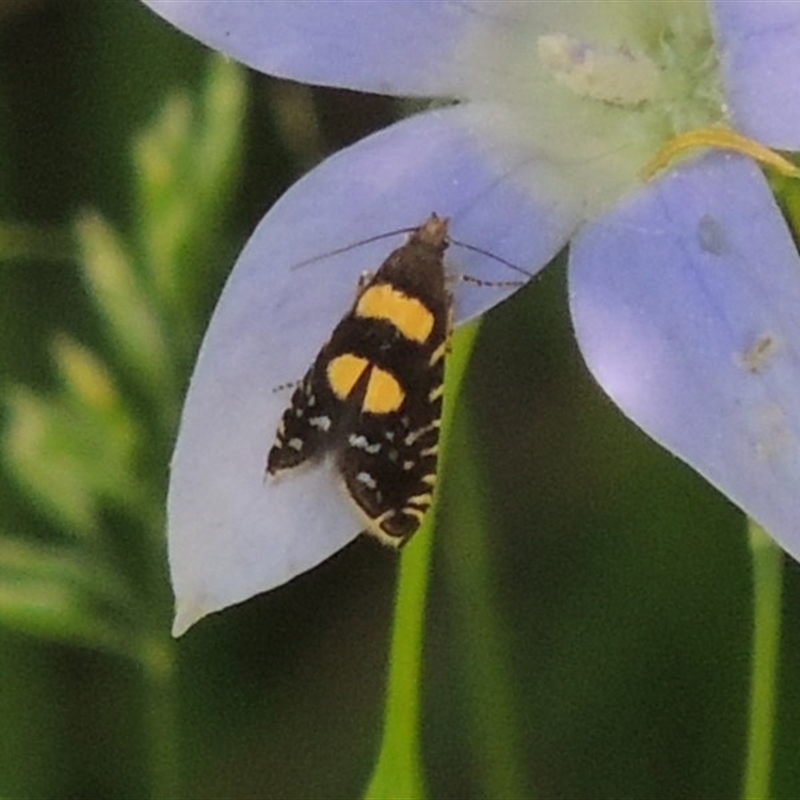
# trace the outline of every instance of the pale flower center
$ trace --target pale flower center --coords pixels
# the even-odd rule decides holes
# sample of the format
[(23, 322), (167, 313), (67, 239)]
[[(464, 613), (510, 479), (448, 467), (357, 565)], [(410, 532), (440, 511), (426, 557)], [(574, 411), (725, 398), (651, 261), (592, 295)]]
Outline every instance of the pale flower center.
[(661, 87), (661, 71), (644, 53), (635, 51), (623, 44), (614, 49), (584, 42), (578, 38), (559, 33), (551, 33), (539, 37), (537, 43), (537, 53), (540, 62), (556, 81), (569, 89), (578, 96), (622, 106), (634, 106), (655, 98)]
[(497, 173), (522, 185), (553, 207), (564, 204), (588, 219), (615, 203), (621, 195), (642, 183), (641, 171), (670, 139), (691, 130), (725, 125), (726, 115), (717, 58), (706, 3), (700, 0), (629, 2), (492, 2), (479, 8), (487, 10), (468, 27), (454, 62), (456, 96), (478, 104), (484, 114), (471, 128)]

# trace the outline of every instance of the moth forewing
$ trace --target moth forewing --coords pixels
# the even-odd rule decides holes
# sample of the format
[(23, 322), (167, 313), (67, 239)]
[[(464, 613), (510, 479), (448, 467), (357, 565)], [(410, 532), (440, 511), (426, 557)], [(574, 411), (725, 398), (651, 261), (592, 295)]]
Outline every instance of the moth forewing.
[(433, 214), (372, 274), (360, 279), (353, 305), (336, 327), (295, 392), (281, 420), (267, 459), (267, 473), (272, 476), (313, 460), (332, 457), (347, 494), (365, 520), (366, 531), (391, 547), (400, 547), (415, 533), (431, 504), (436, 480), (444, 371), (451, 321), (452, 297), (447, 287), (443, 258), (448, 245), (448, 220)]

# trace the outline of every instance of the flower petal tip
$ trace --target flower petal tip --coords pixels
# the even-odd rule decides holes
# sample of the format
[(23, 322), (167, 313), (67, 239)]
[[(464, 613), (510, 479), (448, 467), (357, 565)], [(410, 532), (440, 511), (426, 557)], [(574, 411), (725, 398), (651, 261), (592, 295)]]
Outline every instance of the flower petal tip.
[(171, 633), (174, 638), (180, 638), (190, 627), (214, 610), (194, 601), (182, 601), (176, 602), (175, 616)]

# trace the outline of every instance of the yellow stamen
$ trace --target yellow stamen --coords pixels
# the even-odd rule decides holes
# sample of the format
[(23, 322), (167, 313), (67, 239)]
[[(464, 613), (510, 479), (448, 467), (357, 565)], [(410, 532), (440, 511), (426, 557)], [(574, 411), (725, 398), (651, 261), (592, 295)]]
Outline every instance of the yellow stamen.
[(703, 128), (678, 135), (665, 144), (641, 171), (641, 177), (645, 180), (651, 180), (658, 172), (667, 167), (673, 159), (686, 151), (702, 147), (706, 147), (729, 150), (746, 155), (763, 164), (773, 168), (783, 175), (793, 178), (800, 178), (800, 168), (767, 147), (732, 130), (724, 128)]

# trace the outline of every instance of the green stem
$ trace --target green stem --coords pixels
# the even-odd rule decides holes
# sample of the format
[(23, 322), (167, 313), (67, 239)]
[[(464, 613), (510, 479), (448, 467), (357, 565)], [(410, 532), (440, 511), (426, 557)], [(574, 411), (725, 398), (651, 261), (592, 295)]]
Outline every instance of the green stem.
[(149, 795), (154, 800), (171, 800), (181, 797), (181, 785), (177, 743), (177, 706), (175, 692), (175, 647), (173, 641), (160, 636), (158, 640), (145, 644), (141, 657), (144, 676), (145, 730), (148, 750), (147, 754), (149, 769)]
[(370, 800), (385, 800), (389, 798), (421, 798), (425, 796), (423, 771), (421, 765), (419, 735), (421, 659), (424, 624), (424, 616), (432, 538), (432, 525), (426, 523), (407, 548), (402, 560), (396, 598), (383, 736), (379, 758), (364, 797)]
[[(424, 777), (420, 753), (420, 701), (422, 654), (426, 597), (429, 578), (435, 512), (429, 514), (412, 542), (405, 548), (400, 568), (392, 636), (383, 737), (377, 763), (365, 792), (366, 800), (385, 800), (390, 797), (411, 800), (425, 797)], [(448, 358), (446, 379), (445, 404), (440, 441), (440, 474), (446, 461), (447, 447), (453, 414), (453, 399), (457, 396), (477, 331), (477, 324), (461, 328), (453, 338), (453, 349)]]
[(772, 772), (780, 633), (783, 553), (755, 522), (749, 521), (750, 546), (753, 563), (754, 609), (754, 623), (747, 763), (742, 800), (767, 800), (770, 796), (770, 780)]
[[(153, 544), (148, 548), (149, 568), (146, 584), (149, 588), (147, 595), (152, 604), (148, 611), (139, 656), (144, 682), (146, 753), (149, 772), (149, 793), (152, 800), (168, 800), (182, 797), (182, 776), (178, 741), (179, 717), (177, 694), (177, 645), (169, 633), (172, 614), (172, 595), (169, 591), (162, 548)], [(152, 529), (157, 531), (165, 529), (162, 519)]]

